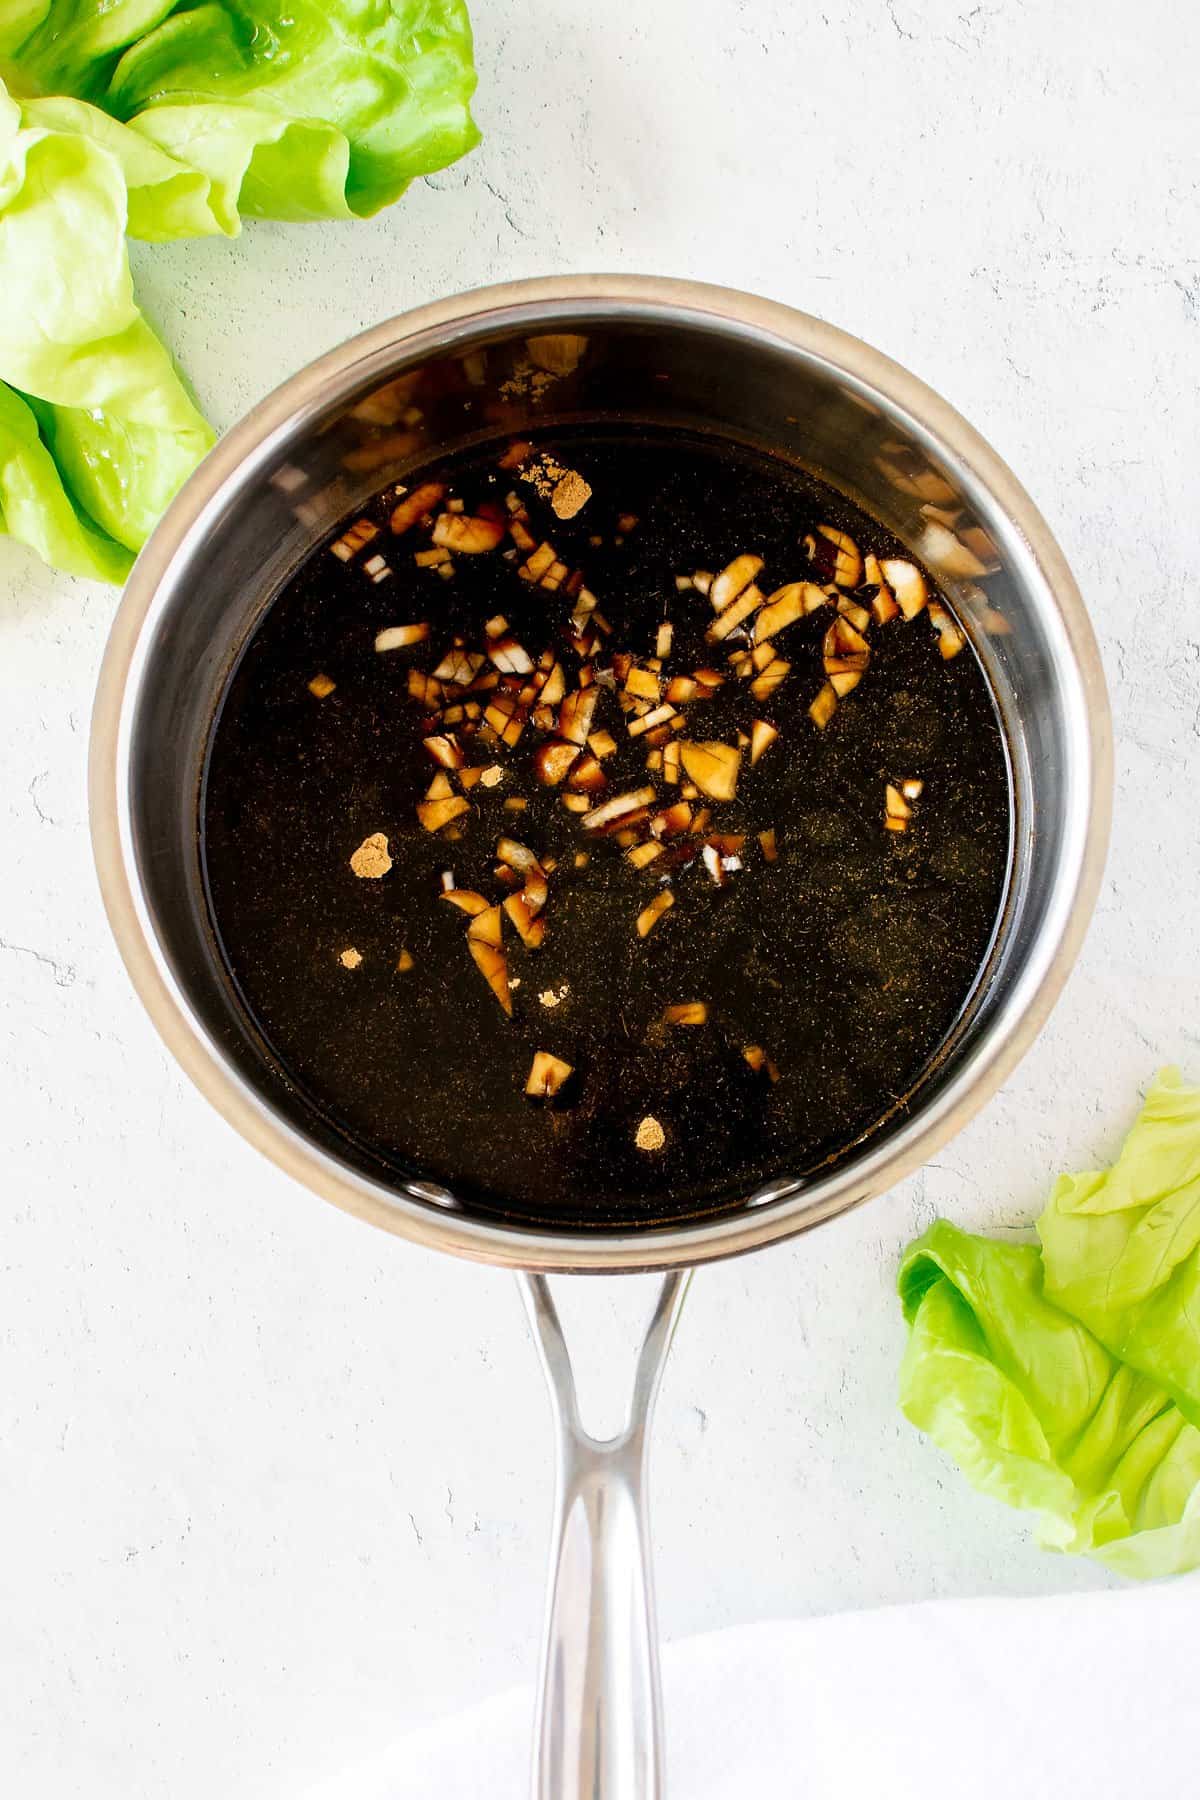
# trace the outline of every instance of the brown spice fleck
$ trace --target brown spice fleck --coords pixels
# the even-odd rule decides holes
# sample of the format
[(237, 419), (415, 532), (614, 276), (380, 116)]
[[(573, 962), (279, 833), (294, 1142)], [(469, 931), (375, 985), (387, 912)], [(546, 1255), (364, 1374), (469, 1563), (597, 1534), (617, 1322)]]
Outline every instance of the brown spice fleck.
[(500, 395), (502, 399), (513, 399), (527, 396), (539, 401), (558, 378), (553, 374), (537, 368), (529, 360), (523, 359), (516, 364), (511, 376), (501, 384)]
[(388, 873), (392, 867), (387, 835), (380, 831), (368, 836), (350, 858), (350, 867), (357, 877), (367, 879), (379, 879)]
[(542, 453), (532, 460), (520, 471), (520, 479), (532, 485), (541, 498), (550, 499), (558, 480), (568, 472), (549, 453)]

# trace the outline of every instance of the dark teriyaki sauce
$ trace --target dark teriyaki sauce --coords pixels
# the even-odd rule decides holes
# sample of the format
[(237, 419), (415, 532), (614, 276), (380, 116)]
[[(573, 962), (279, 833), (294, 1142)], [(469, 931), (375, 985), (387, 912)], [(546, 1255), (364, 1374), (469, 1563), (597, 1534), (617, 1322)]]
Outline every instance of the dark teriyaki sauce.
[[(474, 788), (460, 842), (426, 833), (414, 812), (436, 771), (421, 746), (422, 710), (407, 695), (408, 668), (433, 669), (456, 632), (477, 648), (485, 619), (500, 612), (532, 657), (555, 645), (572, 686), (578, 659), (560, 643), (571, 600), (529, 585), (499, 553), (457, 557), (452, 581), (413, 564), (429, 533), (389, 536), (390, 489), (367, 513), (382, 531), (346, 564), (321, 546), (268, 607), (232, 674), (215, 723), (203, 789), (201, 837), (213, 925), (245, 1007), (286, 1078), (371, 1166), (448, 1185), (467, 1207), (496, 1216), (581, 1228), (697, 1217), (739, 1202), (771, 1177), (809, 1172), (881, 1128), (904, 1105), (959, 1017), (988, 953), (1005, 895), (1011, 835), (1007, 749), (986, 678), (972, 650), (944, 662), (927, 616), (870, 627), (870, 668), (821, 732), (806, 712), (823, 680), (821, 649), (829, 608), (787, 629), (775, 643), (792, 672), (764, 704), (730, 678), (712, 701), (688, 707), (687, 738), (732, 740), (756, 716), (774, 722), (781, 735), (753, 769), (745, 755), (734, 802), (713, 807), (713, 830), (747, 833), (741, 868), (718, 890), (699, 860), (670, 876), (675, 904), (643, 941), (634, 921), (663, 880), (654, 865), (636, 870), (611, 838), (595, 843), (531, 769), (541, 734), (529, 726), (513, 752), (472, 749), (467, 760), (506, 768), (496, 789)], [(704, 643), (713, 610), (699, 592), (676, 592), (675, 577), (752, 551), (764, 557), (763, 588), (811, 577), (800, 540), (821, 521), (846, 529), (865, 553), (905, 554), (876, 524), (793, 468), (714, 441), (661, 432), (626, 437), (589, 430), (539, 444), (591, 482), (593, 498), (567, 523), (528, 485), (495, 470), (502, 444), (429, 469), (471, 508), (518, 488), (535, 532), (584, 575), (613, 631), (608, 645), (647, 657), (664, 616), (675, 625), (668, 674), (726, 665), (728, 646)], [(529, 952), (505, 925), (515, 1016), (507, 1019), (466, 950), (467, 917), (440, 899), (443, 871), (494, 900), (504, 897), (492, 871), (501, 834), (553, 859), (544, 947)], [(610, 794), (653, 780), (664, 805), (679, 794), (645, 771), (646, 752), (608, 689), (593, 721), (619, 741), (604, 765)], [(522, 1091), (535, 1050), (559, 1055), (576, 1071), (556, 1104), (531, 1102)], [(910, 779), (925, 783), (907, 832), (883, 830), (884, 783)], [(386, 833), (394, 866), (382, 880), (356, 879), (349, 857), (374, 832)], [(411, 651), (375, 654), (380, 628), (429, 619), (431, 638)], [(665, 1006), (707, 1001), (706, 1025), (664, 1027)], [(639, 1149), (635, 1134), (646, 1117), (662, 1125), (662, 1148)], [(746, 1046), (762, 1046), (779, 1079), (745, 1061)], [(765, 862), (756, 834), (775, 828), (779, 860)], [(376, 584), (365, 566), (378, 553), (394, 571)], [(319, 671), (337, 685), (321, 700), (307, 686)]]

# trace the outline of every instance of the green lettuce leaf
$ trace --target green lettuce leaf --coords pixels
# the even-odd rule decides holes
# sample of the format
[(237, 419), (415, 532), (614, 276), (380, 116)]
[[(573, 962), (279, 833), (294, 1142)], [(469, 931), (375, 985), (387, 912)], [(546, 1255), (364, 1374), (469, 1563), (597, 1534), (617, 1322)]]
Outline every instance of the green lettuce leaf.
[(1045, 1297), (1039, 1248), (972, 1237), (941, 1220), (907, 1250), (900, 1268), (899, 1289), (910, 1332), (901, 1375), (901, 1406), (907, 1417), (949, 1454), (980, 1492), (1036, 1514), (1036, 1536), (1046, 1548), (1086, 1554), (1128, 1577), (1159, 1577), (1200, 1566), (1200, 1434), (1156, 1382), (1119, 1361), (1080, 1323)]
[[(325, 123), (345, 137), (347, 164), (335, 211), (329, 174), (332, 147), (327, 135), (290, 143), (287, 155), (264, 155), (240, 198), (243, 212), (278, 217), (368, 215), (397, 199), (414, 177), (447, 166), (479, 139), (468, 108), (475, 84), (471, 30), (464, 0), (258, 0), (228, 0), (177, 11), (125, 52), (117, 66), (104, 104), (152, 135), (161, 146), (227, 180), (241, 106), (251, 109), (240, 141), (274, 145), (265, 135), (271, 118)], [(204, 145), (196, 144), (189, 113), (216, 106)], [(223, 146), (223, 161), (211, 160)]]
[(1185, 1085), (1176, 1069), (1161, 1072), (1110, 1171), (1061, 1176), (1037, 1225), (1044, 1256), (1046, 1295), (1085, 1325), (1116, 1357), (1148, 1376), (1172, 1397), (1191, 1423), (1200, 1425), (1200, 1088)]
[(58, 406), (112, 410), (118, 417), (170, 431), (207, 433), (207, 428), (180, 382), (167, 351), (144, 320), (134, 299), (126, 246), (127, 180), (118, 159), (95, 136), (25, 124), (22, 110), (0, 90), (0, 348), (0, 378)]
[(20, 100), (22, 125), (85, 138), (110, 154), (126, 186), (127, 232), (132, 237), (157, 241), (221, 234), (235, 235), (241, 226), (235, 208), (232, 214), (209, 174), (180, 160), (158, 146), (149, 135), (117, 121), (84, 100), (55, 96)]
[(203, 420), (192, 430), (165, 431), (109, 409), (92, 411), (54, 406), (30, 398), (29, 404), (40, 426), (42, 438), (74, 500), (108, 536), (135, 553), (147, 539), (159, 517), (215, 438)]
[[(60, 566), (119, 580), (142, 542), (162, 508), (214, 439), (167, 354), (135, 303), (126, 249), (127, 173), (102, 132), (54, 129), (37, 102), (27, 112), (0, 87), (0, 378), (5, 386), (6, 530), (42, 552), (65, 543), (63, 502), (75, 513), (80, 529)], [(35, 519), (39, 495), (54, 512), (39, 527)], [(158, 171), (167, 206), (180, 198)], [(57, 482), (48, 485), (47, 461), (57, 468)]]
[[(51, 0), (50, 5), (20, 8), (38, 21), (28, 34), (0, 23), (0, 39), (35, 92), (92, 101), (184, 166), (208, 178), (214, 228), (233, 234), (244, 215), (296, 220), (366, 216), (397, 199), (413, 179), (454, 162), (479, 140), (469, 107), (475, 84), (472, 36), (465, 0), (241, 0), (189, 5), (170, 0), (119, 0), (100, 9), (84, 0)], [(162, 236), (154, 215), (130, 211), (133, 235)]]
[(29, 43), (50, 11), (51, 0), (0, 0), (0, 55), (8, 59), (20, 48)]
[(296, 220), (366, 216), (398, 197), (414, 177), (447, 165), (478, 141), (469, 106), (475, 83), (469, 20), (463, 0), (289, 0), (289, 4), (197, 4), (171, 0), (0, 0), (0, 49), (10, 81), (0, 85), (0, 384), (4, 389), (4, 529), (64, 568), (114, 579), (213, 439), (167, 352), (137, 310), (130, 279), (124, 235), (160, 240), (239, 232), (243, 215)]
[(0, 382), (0, 529), (36, 551), (47, 563), (71, 573), (117, 584), (124, 580), (133, 561), (132, 553), (97, 529), (71, 501), (52, 456), (39, 436), (37, 421), (28, 404), (10, 388)]
[(178, 0), (59, 0), (16, 0), (16, 5), (0, 0), (0, 53), (20, 60), (21, 71), (37, 92), (100, 99), (120, 53), (141, 35), (150, 31), (170, 13)]

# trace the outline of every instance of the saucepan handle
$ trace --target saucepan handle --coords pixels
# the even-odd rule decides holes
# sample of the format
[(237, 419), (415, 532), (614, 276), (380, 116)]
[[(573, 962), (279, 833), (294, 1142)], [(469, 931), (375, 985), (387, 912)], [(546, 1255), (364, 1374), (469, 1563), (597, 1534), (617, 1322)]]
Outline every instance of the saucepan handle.
[(552, 1399), (557, 1430), (557, 1498), (532, 1785), (534, 1800), (661, 1800), (664, 1788), (657, 1635), (647, 1511), (648, 1435), (659, 1381), (690, 1278), (687, 1271), (665, 1277), (640, 1350), (626, 1425), (617, 1437), (602, 1442), (587, 1434), (580, 1420), (572, 1365), (559, 1318), (545, 1276), (519, 1276)]

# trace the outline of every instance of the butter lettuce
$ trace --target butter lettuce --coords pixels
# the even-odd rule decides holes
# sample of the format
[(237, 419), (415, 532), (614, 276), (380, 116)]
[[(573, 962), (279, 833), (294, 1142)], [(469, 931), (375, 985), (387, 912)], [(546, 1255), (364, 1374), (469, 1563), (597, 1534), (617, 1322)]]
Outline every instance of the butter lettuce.
[(293, 0), (288, 4), (200, 4), (161, 0), (0, 0), (0, 51), (9, 80), (0, 87), (0, 447), (3, 460), (0, 526), (62, 568), (119, 580), (164, 506), (214, 439), (172, 361), (136, 307), (125, 247), (126, 234), (154, 241), (239, 232), (245, 215), (297, 220), (366, 216), (399, 197), (411, 180), (457, 159), (478, 140), (469, 107), (475, 83), (470, 26), (463, 0)]
[(235, 209), (230, 213), (209, 174), (185, 163), (159, 147), (146, 133), (115, 120), (86, 101), (60, 96), (21, 99), (20, 112), (22, 125), (67, 135), (78, 134), (111, 156), (126, 188), (126, 232), (131, 237), (153, 241), (168, 241), (194, 236), (235, 235), (241, 224)]
[[(364, 217), (395, 201), (414, 178), (446, 166), (479, 141), (469, 108), (475, 82), (471, 25), (464, 0), (221, 0), (192, 6), (176, 0), (118, 0), (100, 9), (88, 0), (58, 0), (17, 9), (36, 21), (27, 31), (5, 23), (0, 0), (0, 51), (12, 57), (35, 93), (87, 99), (184, 165), (205, 175), (213, 186), (212, 210), (221, 231), (237, 232), (241, 216), (301, 219)], [(149, 217), (130, 221), (134, 235), (163, 236)]]
[[(212, 4), (179, 10), (125, 53), (114, 71), (104, 104), (175, 154), (226, 181), (245, 156), (243, 212), (282, 218), (369, 215), (398, 198), (412, 179), (456, 160), (478, 140), (468, 107), (474, 84), (470, 25), (463, 0), (290, 0), (290, 4)], [(276, 153), (276, 136), (289, 120), (309, 121), (307, 132)]]
[(0, 0), (0, 56), (9, 58), (19, 49), (28, 44), (50, 11), (51, 0)]
[(1194, 1424), (1200, 1425), (1200, 1088), (1185, 1085), (1176, 1069), (1160, 1074), (1113, 1167), (1108, 1171), (1061, 1177), (1037, 1226), (1043, 1249), (1046, 1296), (1084, 1323), (1114, 1355), (1156, 1381)]
[(59, 566), (110, 581), (122, 578), (160, 510), (213, 441), (213, 434), (189, 395), (168, 353), (136, 306), (126, 250), (127, 178), (118, 158), (93, 134), (25, 122), (24, 109), (0, 89), (0, 389), (3, 395), (5, 474), (2, 514), (5, 529)]
[(1038, 1227), (1042, 1245), (1002, 1243), (968, 1235), (941, 1220), (907, 1249), (898, 1283), (909, 1335), (901, 1376), (901, 1406), (907, 1417), (933, 1438), (980, 1491), (1036, 1514), (1036, 1537), (1048, 1548), (1087, 1554), (1128, 1576), (1160, 1576), (1200, 1566), (1200, 1095), (1169, 1070), (1162, 1072), (1111, 1170), (1059, 1178)]
[(1088, 1555), (1127, 1577), (1157, 1577), (1200, 1567), (1200, 1434), (1156, 1383), (1117, 1360), (1084, 1326), (1045, 1299), (1039, 1249), (970, 1236), (941, 1220), (907, 1250), (900, 1270), (900, 1292), (910, 1334), (901, 1374), (901, 1405), (906, 1416), (953, 1458), (969, 1481), (984, 1494), (1036, 1514), (1035, 1534), (1045, 1548)]
[(15, 6), (0, 0), (0, 52), (19, 60), (22, 71), (41, 91), (101, 99), (119, 53), (144, 33), (154, 29), (171, 11), (177, 0), (65, 0), (18, 0)]
[(37, 552), (47, 563), (73, 574), (115, 583), (123, 581), (133, 561), (132, 553), (94, 527), (68, 494), (53, 457), (40, 438), (37, 421), (29, 405), (11, 389), (0, 383), (0, 528)]

